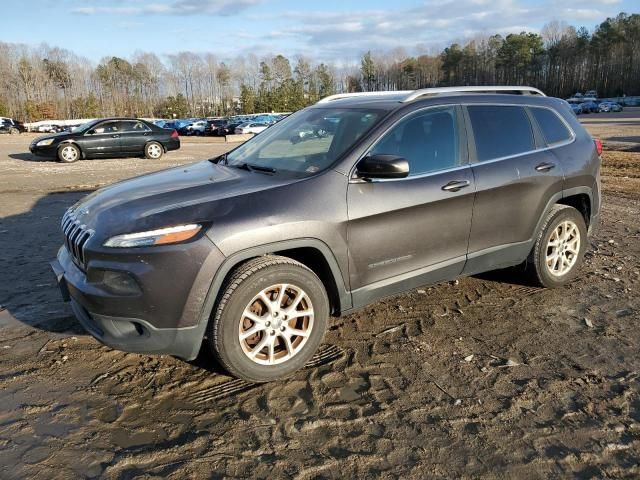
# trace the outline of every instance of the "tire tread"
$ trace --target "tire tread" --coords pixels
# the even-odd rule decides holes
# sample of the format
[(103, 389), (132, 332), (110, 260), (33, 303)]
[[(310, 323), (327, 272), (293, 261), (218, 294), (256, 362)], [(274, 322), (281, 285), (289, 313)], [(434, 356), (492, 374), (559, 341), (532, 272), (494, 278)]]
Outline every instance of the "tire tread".
[(290, 258), (276, 255), (265, 255), (247, 261), (235, 268), (222, 285), (220, 291), (224, 293), (219, 297), (214, 307), (213, 314), (207, 329), (207, 334), (214, 348), (212, 349), (215, 357), (222, 367), (231, 374), (236, 377), (241, 377), (242, 373), (237, 370), (222, 358), (222, 356), (218, 353), (221, 340), (219, 329), (221, 322), (221, 318), (229, 301), (236, 290), (244, 282), (262, 270), (271, 266), (288, 265), (302, 268), (315, 275), (313, 271), (305, 265)]
[(532, 282), (541, 287), (547, 287), (544, 279), (541, 275), (540, 263), (541, 261), (540, 255), (541, 253), (540, 242), (542, 242), (547, 232), (548, 226), (564, 211), (576, 211), (582, 219), (582, 216), (574, 207), (561, 204), (555, 204), (550, 210), (541, 227), (534, 243), (534, 246), (527, 260), (527, 269)]

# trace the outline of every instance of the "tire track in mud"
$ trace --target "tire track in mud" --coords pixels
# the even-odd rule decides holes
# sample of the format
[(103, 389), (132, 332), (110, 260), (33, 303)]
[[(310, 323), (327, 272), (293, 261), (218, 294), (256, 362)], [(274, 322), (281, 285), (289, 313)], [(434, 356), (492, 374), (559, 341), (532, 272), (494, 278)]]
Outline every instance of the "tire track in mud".
[[(197, 405), (203, 406), (213, 401), (219, 400), (234, 396), (259, 387), (263, 384), (252, 383), (239, 379), (232, 379), (224, 382), (195, 392), (187, 397)], [(305, 366), (304, 369), (313, 369), (321, 366), (330, 364), (344, 357), (346, 352), (341, 348), (335, 345), (322, 345), (316, 353)]]

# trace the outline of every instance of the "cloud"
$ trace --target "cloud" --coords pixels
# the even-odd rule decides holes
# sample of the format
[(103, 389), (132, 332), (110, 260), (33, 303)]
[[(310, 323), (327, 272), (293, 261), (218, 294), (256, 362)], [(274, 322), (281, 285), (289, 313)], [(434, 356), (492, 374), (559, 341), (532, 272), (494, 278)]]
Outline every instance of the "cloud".
[(102, 14), (123, 15), (141, 15), (150, 14), (179, 15), (194, 15), (203, 14), (223, 16), (228, 16), (235, 15), (261, 2), (261, 0), (175, 0), (169, 3), (149, 3), (138, 6), (92, 6), (75, 8), (71, 10), (72, 13), (84, 15), (98, 15)]
[[(428, 0), (416, 6), (383, 10), (363, 8), (351, 11), (291, 11), (279, 16), (287, 19), (287, 25), (272, 31), (265, 39), (276, 42), (278, 38), (287, 38), (288, 49), (305, 53), (321, 59), (343, 58), (357, 56), (368, 50), (383, 52), (399, 48), (413, 50), (416, 46), (441, 48), (452, 42), (464, 42), (475, 37), (498, 33), (503, 35), (525, 31), (538, 33), (542, 25), (552, 20), (563, 20), (571, 24), (601, 20), (614, 13), (619, 0), (548, 0), (534, 3), (520, 0)], [(262, 23), (271, 21), (263, 18)]]

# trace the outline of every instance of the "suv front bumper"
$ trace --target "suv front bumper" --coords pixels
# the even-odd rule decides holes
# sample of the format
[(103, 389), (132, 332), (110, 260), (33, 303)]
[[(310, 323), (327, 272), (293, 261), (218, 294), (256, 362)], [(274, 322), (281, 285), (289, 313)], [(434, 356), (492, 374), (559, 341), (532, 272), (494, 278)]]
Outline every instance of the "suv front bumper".
[[(145, 312), (135, 307), (139, 305), (153, 305), (159, 303), (159, 299), (150, 294), (148, 286), (141, 282), (141, 295), (133, 297), (126, 295), (118, 296), (99, 283), (89, 281), (90, 276), (74, 263), (64, 245), (59, 251), (56, 259), (52, 261), (51, 265), (64, 301), (70, 301), (73, 313), (88, 333), (104, 344), (118, 350), (141, 353), (170, 354), (190, 361), (196, 358), (200, 349), (207, 321), (201, 318), (203, 303), (196, 305), (193, 297), (204, 299), (202, 292), (208, 290), (211, 284), (211, 275), (198, 273), (194, 278), (179, 278), (181, 272), (173, 271), (169, 272), (159, 271), (156, 275), (171, 275), (176, 282), (189, 282), (192, 287), (188, 298), (171, 298), (171, 292), (162, 292), (166, 300), (185, 305), (179, 318), (174, 318), (168, 325), (166, 319), (159, 326), (151, 309), (143, 319), (143, 315), (131, 315), (131, 312)], [(221, 264), (224, 257), (207, 238), (203, 237), (200, 242), (209, 242), (205, 249), (210, 249), (205, 263), (209, 266)], [(118, 258), (119, 262), (113, 262), (118, 268), (122, 269), (122, 259)], [(199, 250), (195, 243), (190, 246), (195, 250)], [(179, 249), (184, 249), (185, 245), (175, 246)], [(135, 279), (145, 278), (143, 274)], [(104, 260), (99, 264), (104, 268)], [(153, 276), (146, 279), (151, 282)]]

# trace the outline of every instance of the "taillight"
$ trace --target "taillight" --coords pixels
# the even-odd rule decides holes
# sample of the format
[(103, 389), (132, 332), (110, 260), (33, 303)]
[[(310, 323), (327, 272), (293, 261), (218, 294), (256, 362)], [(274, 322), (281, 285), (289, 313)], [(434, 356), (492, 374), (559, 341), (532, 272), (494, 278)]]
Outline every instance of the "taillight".
[(175, 130), (172, 131), (171, 138), (175, 139), (179, 138), (179, 134), (178, 134), (177, 130), (173, 129)]
[(597, 139), (594, 139), (594, 142), (598, 155), (601, 155), (603, 150), (603, 146), (601, 140)]

